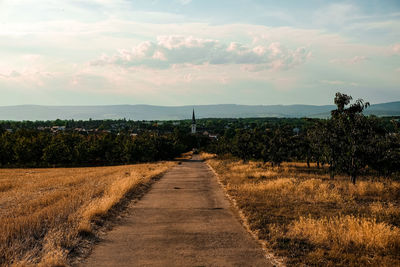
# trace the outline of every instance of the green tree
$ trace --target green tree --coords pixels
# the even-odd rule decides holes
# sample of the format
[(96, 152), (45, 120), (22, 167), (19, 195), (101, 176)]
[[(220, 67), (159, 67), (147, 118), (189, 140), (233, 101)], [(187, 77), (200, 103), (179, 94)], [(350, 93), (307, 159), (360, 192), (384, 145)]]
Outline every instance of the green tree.
[(48, 146), (44, 148), (43, 153), (42, 160), (47, 163), (53, 165), (63, 165), (71, 163), (72, 159), (72, 153), (71, 149), (66, 143), (64, 140), (63, 135), (57, 135), (52, 138), (51, 142)]
[(232, 143), (233, 147), (232, 150), (234, 154), (240, 158), (246, 163), (249, 159), (254, 158), (254, 154), (256, 146), (253, 134), (249, 130), (239, 129), (237, 131)]
[(350, 104), (352, 97), (341, 93), (336, 93), (335, 99), (334, 101), (338, 109), (331, 111), (331, 120), (332, 126), (331, 131), (335, 133), (334, 140), (330, 141), (336, 143), (335, 146), (339, 145), (339, 153), (333, 155), (334, 167), (349, 174), (352, 182), (355, 183), (361, 169), (365, 167), (367, 163), (366, 156), (371, 134), (371, 128), (366, 117), (362, 114), (363, 110), (369, 106), (368, 102), (364, 103), (363, 99), (357, 99), (354, 104)]
[(273, 136), (272, 137), (269, 141), (269, 151), (270, 159), (274, 166), (275, 165), (280, 166), (280, 164), (284, 161), (288, 161), (289, 159), (289, 138), (288, 129), (285, 129), (281, 127), (279, 127), (273, 132)]

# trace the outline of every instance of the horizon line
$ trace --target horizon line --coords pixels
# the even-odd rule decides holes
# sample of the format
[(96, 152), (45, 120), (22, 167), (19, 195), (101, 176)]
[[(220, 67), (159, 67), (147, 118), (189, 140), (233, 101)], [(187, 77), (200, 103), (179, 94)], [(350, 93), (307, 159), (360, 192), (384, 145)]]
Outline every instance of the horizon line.
[[(6, 105), (0, 105), (0, 107), (18, 107), (28, 106), (51, 107), (90, 107), (113, 106), (143, 106), (166, 107), (183, 107), (216, 106), (230, 105), (241, 106), (335, 106), (335, 103), (329, 104), (241, 104), (227, 103), (222, 104), (195, 104), (173, 105), (166, 105), (144, 104), (96, 104), (90, 105), (92, 104), (76, 105), (60, 105), (38, 104), (28, 104)], [(372, 103), (368, 101), (371, 105), (377, 105), (382, 104), (395, 103), (400, 102), (400, 100), (395, 101), (383, 102), (376, 103)]]

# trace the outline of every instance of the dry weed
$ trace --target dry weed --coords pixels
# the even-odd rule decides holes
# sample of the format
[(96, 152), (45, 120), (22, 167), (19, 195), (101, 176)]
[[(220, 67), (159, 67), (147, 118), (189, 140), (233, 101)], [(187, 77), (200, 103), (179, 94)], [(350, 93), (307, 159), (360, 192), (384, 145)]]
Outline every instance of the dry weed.
[(292, 223), (289, 228), (288, 236), (300, 238), (306, 238), (315, 244), (331, 246), (337, 249), (353, 249), (355, 245), (359, 249), (377, 249), (392, 250), (400, 248), (400, 229), (383, 222), (377, 223), (375, 219), (371, 218), (358, 218), (352, 215), (340, 216), (341, 215), (329, 218), (315, 219), (309, 217), (305, 217), (301, 216), (298, 220)]

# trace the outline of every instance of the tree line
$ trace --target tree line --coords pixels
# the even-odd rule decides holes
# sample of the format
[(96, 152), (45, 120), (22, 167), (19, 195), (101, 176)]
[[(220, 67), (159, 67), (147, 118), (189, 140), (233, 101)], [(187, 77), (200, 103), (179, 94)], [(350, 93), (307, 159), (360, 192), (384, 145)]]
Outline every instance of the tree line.
[[(252, 159), (261, 160), (278, 165), (284, 161), (295, 161), (316, 162), (318, 167), (325, 164), (329, 166), (329, 171), (332, 178), (338, 173), (347, 173), (355, 184), (357, 176), (367, 169), (377, 171), (379, 175), (390, 175), (399, 171), (400, 161), (400, 133), (399, 120), (372, 116), (366, 116), (362, 113), (370, 105), (362, 100), (357, 100), (351, 104), (352, 97), (338, 92), (334, 100), (337, 108), (332, 111), (330, 119), (284, 118), (209, 119), (199, 120), (201, 132), (196, 135), (190, 135), (190, 120), (180, 123), (166, 122), (161, 125), (140, 121), (113, 120), (99, 121), (71, 121), (23, 122), (0, 122), (0, 167), (90, 166), (95, 165), (111, 165), (171, 159), (182, 153), (197, 147), (216, 154), (231, 154), (246, 161)], [(70, 127), (109, 128), (115, 130), (108, 132), (98, 132), (91, 134), (84, 134), (72, 131), (54, 132), (37, 130), (37, 126), (51, 126), (53, 125), (66, 125)], [(211, 139), (202, 132), (207, 131), (218, 135), (218, 139)], [(131, 135), (133, 129), (140, 130), (138, 135)], [(16, 130), (11, 132), (4, 130), (9, 127)]]
[(171, 159), (190, 149), (196, 142), (188, 135), (183, 135), (178, 132), (173, 134), (165, 134), (161, 135), (154, 132), (148, 132), (137, 136), (133, 136), (123, 133), (116, 134), (112, 133), (105, 133), (89, 135), (84, 135), (76, 133), (59, 133), (55, 134), (48, 132), (24, 129), (19, 129), (12, 133), (4, 131), (0, 134), (0, 166), (5, 167), (37, 167), (60, 166), (78, 166), (111, 165), (154, 161)]
[(388, 128), (385, 120), (372, 116), (366, 117), (362, 112), (370, 105), (360, 99), (351, 104), (352, 97), (341, 93), (337, 93), (334, 100), (337, 108), (331, 112), (330, 120), (310, 120), (310, 124), (304, 123), (302, 129), (295, 128), (291, 125), (279, 125), (275, 128), (257, 127), (246, 129), (242, 128), (233, 130), (229, 129), (219, 138), (213, 142), (205, 149), (211, 152), (219, 154), (231, 154), (246, 161), (252, 159), (267, 161), (277, 165), (284, 161), (295, 161), (316, 162), (318, 167), (328, 163), (331, 179), (338, 173), (344, 173), (349, 175), (354, 184), (358, 176), (368, 167), (376, 171), (381, 175), (389, 175), (400, 170), (400, 132), (399, 121), (392, 121), (392, 126)]

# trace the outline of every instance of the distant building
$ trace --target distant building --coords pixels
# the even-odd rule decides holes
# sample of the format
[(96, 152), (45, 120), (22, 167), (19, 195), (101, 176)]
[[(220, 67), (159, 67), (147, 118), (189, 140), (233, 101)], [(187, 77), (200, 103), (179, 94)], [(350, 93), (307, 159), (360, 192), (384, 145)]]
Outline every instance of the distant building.
[(212, 139), (218, 139), (218, 136), (214, 134), (209, 134), (209, 138)]
[(111, 130), (107, 130), (105, 129), (101, 130), (99, 129), (94, 130), (99, 133), (111, 133)]
[(52, 126), (51, 129), (52, 133), (53, 132), (65, 131), (66, 130), (66, 126)]
[(192, 121), (191, 128), (191, 132), (192, 134), (196, 134), (196, 126), (195, 113), (193, 108)]
[(88, 131), (84, 128), (75, 128), (74, 131), (76, 132), (83, 133), (87, 133)]

